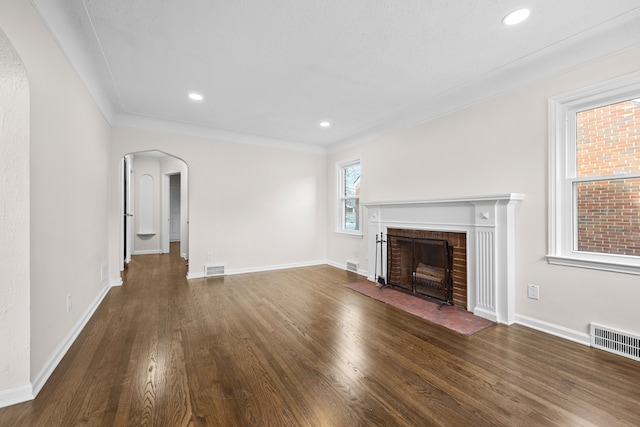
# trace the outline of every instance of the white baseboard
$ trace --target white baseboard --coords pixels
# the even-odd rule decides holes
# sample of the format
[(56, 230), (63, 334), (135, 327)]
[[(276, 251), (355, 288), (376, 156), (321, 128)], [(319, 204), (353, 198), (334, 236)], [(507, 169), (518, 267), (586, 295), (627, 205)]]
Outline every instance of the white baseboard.
[(160, 250), (142, 250), (138, 251), (134, 251), (132, 255), (141, 255), (156, 254), (160, 254), (164, 253)]
[(200, 273), (194, 273), (188, 272), (186, 277), (188, 281), (189, 280), (202, 278), (206, 277), (204, 275), (204, 271)]
[[(224, 275), (233, 275), (278, 270), (294, 268), (314, 266), (319, 265), (323, 265), (327, 264), (327, 261), (324, 260), (320, 261), (310, 261), (306, 262), (276, 265), (258, 267), (234, 269), (227, 269)], [(204, 268), (201, 272), (196, 273), (194, 272), (190, 272), (186, 275), (188, 280), (195, 279), (204, 278)]]
[[(243, 274), (248, 273), (268, 271), (278, 270), (292, 268), (322, 265), (327, 265), (344, 270), (346, 270), (346, 264), (341, 264), (330, 261), (326, 261), (313, 261), (301, 263), (277, 265), (268, 266), (252, 268), (240, 269), (227, 270), (226, 275)], [(204, 278), (204, 271), (200, 272), (189, 272), (187, 275), (187, 280)], [(358, 275), (367, 276), (367, 270), (358, 269)], [(375, 278), (370, 280), (375, 282)]]
[(34, 395), (31, 384), (26, 384), (24, 385), (4, 390), (0, 390), (0, 408), (2, 408), (34, 399)]
[(583, 345), (590, 346), (590, 338), (588, 333), (578, 331), (540, 320), (520, 315), (515, 315), (515, 323), (549, 334), (575, 342)]
[(38, 394), (55, 369), (83, 329), (105, 297), (111, 286), (106, 286), (100, 293), (94, 301), (88, 308), (54, 351), (44, 366), (32, 382), (31, 386), (33, 398)]
[(236, 269), (231, 269), (227, 270), (226, 274), (229, 275), (252, 273), (278, 270), (294, 268), (314, 266), (327, 264), (323, 259), (322, 261), (311, 261), (299, 263), (284, 264), (250, 268)]
[[(332, 261), (326, 261), (326, 265), (327, 264), (333, 267), (341, 269), (346, 271), (348, 269), (347, 268), (346, 264), (337, 263)], [(373, 279), (369, 277), (368, 276), (368, 271), (359, 268), (357, 274), (367, 277), (369, 281), (375, 282), (378, 280), (374, 277)]]
[(123, 282), (121, 278), (114, 280), (109, 281), (109, 287), (118, 287), (123, 285)]
[(473, 312), (474, 315), (491, 321), (495, 323), (497, 323), (497, 316), (495, 312), (492, 312), (482, 308), (476, 307)]

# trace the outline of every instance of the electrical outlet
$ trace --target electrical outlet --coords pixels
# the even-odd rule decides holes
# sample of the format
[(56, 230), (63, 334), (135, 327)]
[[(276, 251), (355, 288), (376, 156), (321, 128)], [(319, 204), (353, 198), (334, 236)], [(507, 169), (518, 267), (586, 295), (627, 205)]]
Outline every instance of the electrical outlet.
[(70, 312), (72, 308), (72, 295), (70, 294), (68, 294), (66, 299), (67, 307), (67, 312)]
[(206, 261), (213, 261), (213, 253), (211, 252), (207, 252), (206, 255)]
[(536, 300), (539, 300), (539, 294), (540, 290), (538, 285), (531, 284), (527, 284), (527, 294), (528, 298)]

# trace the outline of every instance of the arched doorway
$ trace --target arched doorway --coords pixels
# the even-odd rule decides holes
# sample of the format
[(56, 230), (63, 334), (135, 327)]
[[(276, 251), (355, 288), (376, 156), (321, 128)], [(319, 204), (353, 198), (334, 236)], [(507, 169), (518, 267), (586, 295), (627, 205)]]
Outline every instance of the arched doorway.
[(0, 209), (0, 270), (2, 274), (0, 281), (0, 310), (3, 333), (0, 334), (0, 366), (11, 367), (0, 375), (0, 407), (28, 400), (33, 398), (33, 390), (30, 382), (31, 338), (30, 312), (30, 202), (29, 147), (30, 143), (29, 94), (29, 85), (25, 68), (17, 52), (2, 30), (0, 30), (0, 199), (2, 205)]
[[(171, 247), (179, 247), (180, 255), (187, 260), (189, 256), (188, 208), (188, 168), (186, 162), (170, 154), (157, 150), (150, 150), (126, 154), (122, 160), (122, 179), (123, 187), (121, 203), (122, 207), (121, 269), (130, 261), (132, 255), (141, 254), (168, 253)], [(179, 245), (170, 245), (171, 241)]]

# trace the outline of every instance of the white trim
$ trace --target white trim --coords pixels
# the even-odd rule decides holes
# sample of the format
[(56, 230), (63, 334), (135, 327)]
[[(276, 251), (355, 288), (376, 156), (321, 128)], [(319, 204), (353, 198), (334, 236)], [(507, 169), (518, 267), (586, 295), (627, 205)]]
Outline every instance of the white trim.
[(26, 384), (21, 386), (15, 387), (8, 389), (0, 390), (0, 408), (2, 408), (35, 399), (32, 388), (32, 384)]
[(143, 255), (156, 254), (160, 254), (164, 253), (159, 249), (155, 249), (157, 250), (142, 250), (134, 251), (132, 255)]
[[(347, 269), (346, 264), (339, 263), (327, 260), (326, 264), (332, 267), (347, 271)], [(364, 276), (370, 281), (375, 283), (376, 282), (375, 277), (373, 281), (372, 279), (368, 277), (368, 271), (361, 268), (359, 268), (357, 274), (363, 276)]]
[[(317, 261), (311, 261), (296, 263), (284, 264), (267, 266), (230, 269), (225, 270), (225, 276), (261, 272), (278, 270), (302, 267), (314, 266), (327, 264), (327, 260), (319, 260)], [(205, 278), (204, 272), (189, 272), (187, 275), (187, 280), (198, 279)]]
[(48, 360), (32, 382), (33, 398), (35, 398), (60, 362), (76, 339), (93, 315), (104, 299), (111, 287), (112, 286), (105, 286), (95, 300), (87, 309), (51, 355)]
[[(548, 102), (549, 142), (549, 168), (548, 191), (549, 195), (548, 230), (548, 252), (547, 259), (550, 264), (593, 269), (615, 272), (640, 275), (640, 257), (610, 254), (588, 253), (574, 250), (575, 226), (573, 219), (574, 195), (571, 186), (574, 180), (573, 162), (575, 134), (574, 116), (575, 112), (636, 98), (640, 92), (640, 72), (635, 72), (626, 75), (550, 98)], [(620, 174), (609, 178), (636, 178), (638, 174)]]
[(422, 200), (385, 201), (381, 202), (377, 201), (367, 202), (362, 202), (361, 205), (366, 207), (373, 206), (378, 206), (382, 207), (387, 206), (406, 206), (415, 207), (451, 203), (473, 202), (494, 201), (520, 201), (524, 200), (524, 194), (520, 193), (505, 193), (501, 194), (476, 196), (462, 196), (456, 197), (438, 198)]
[(327, 148), (320, 143), (287, 140), (282, 138), (252, 134), (239, 131), (196, 125), (157, 118), (148, 117), (127, 113), (112, 114), (109, 121), (114, 128), (124, 128), (154, 132), (167, 133), (178, 135), (183, 135), (217, 141), (223, 141), (229, 143), (249, 145), (315, 154), (327, 154)]
[[(549, 264), (565, 266), (586, 268), (604, 271), (623, 273), (636, 275), (640, 275), (640, 269), (637, 265), (627, 264), (614, 260), (608, 261), (600, 259), (587, 259), (585, 253), (585, 257), (557, 256), (551, 255), (547, 255), (547, 260)], [(613, 255), (613, 257), (622, 258), (622, 256), (617, 256)]]
[(515, 323), (533, 329), (583, 345), (590, 346), (590, 337), (588, 333), (578, 331), (551, 323), (526, 316), (520, 315), (515, 315)]
[(348, 199), (356, 198), (358, 201), (359, 210), (358, 214), (359, 222), (359, 229), (355, 230), (347, 230), (342, 228), (343, 200), (348, 198), (342, 197), (343, 175), (342, 171), (347, 167), (355, 165), (359, 165), (360, 169), (360, 180), (362, 179), (363, 171), (363, 167), (362, 156), (358, 155), (343, 159), (335, 163), (336, 191), (336, 197), (335, 216), (334, 229), (336, 234), (346, 236), (352, 236), (363, 237), (363, 212), (361, 200), (361, 196), (349, 197)]
[(364, 235), (363, 234), (362, 232), (353, 231), (335, 230), (335, 234), (344, 237), (350, 237), (355, 238), (362, 239)]
[[(170, 253), (170, 234), (169, 230), (170, 226), (169, 222), (170, 216), (169, 210), (170, 206), (169, 196), (170, 190), (170, 175), (175, 174), (170, 172), (163, 172), (161, 182), (161, 201), (160, 203), (161, 207), (160, 211), (161, 215), (160, 219), (161, 223), (160, 229), (161, 251), (163, 253)], [(180, 172), (176, 173), (180, 175)]]
[(204, 278), (204, 272), (195, 273), (189, 272), (188, 271), (186, 278), (188, 280)]

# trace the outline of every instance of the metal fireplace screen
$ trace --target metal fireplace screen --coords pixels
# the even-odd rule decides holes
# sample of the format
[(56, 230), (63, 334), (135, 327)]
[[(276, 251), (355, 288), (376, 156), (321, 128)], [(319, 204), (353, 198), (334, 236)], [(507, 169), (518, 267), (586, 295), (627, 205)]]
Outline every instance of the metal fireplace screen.
[(414, 238), (387, 234), (387, 243), (388, 284), (406, 291), (450, 303), (453, 295), (452, 267), (453, 263), (453, 247), (445, 240), (440, 239)]

